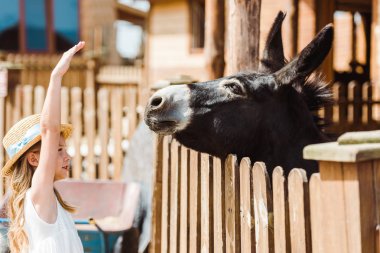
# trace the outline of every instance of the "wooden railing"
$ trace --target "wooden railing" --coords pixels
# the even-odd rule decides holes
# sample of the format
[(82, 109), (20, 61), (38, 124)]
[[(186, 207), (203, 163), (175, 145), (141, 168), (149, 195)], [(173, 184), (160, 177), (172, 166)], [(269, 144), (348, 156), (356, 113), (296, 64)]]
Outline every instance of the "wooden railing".
[(270, 180), (264, 163), (259, 162), (251, 163), (247, 158), (237, 162), (236, 157), (231, 155), (224, 162), (217, 158), (185, 148), (169, 137), (156, 139), (156, 151), (153, 210), (152, 244), (149, 252), (261, 252), (314, 252), (327, 253), (340, 252), (344, 253), (353, 251), (366, 253), (379, 252), (380, 248), (376, 248), (376, 240), (380, 240), (379, 232), (376, 228), (379, 223), (380, 208), (379, 204), (380, 192), (380, 144), (339, 147), (336, 143), (324, 144), (308, 147), (307, 159), (329, 160), (320, 163), (320, 173), (313, 174), (309, 183), (304, 169), (294, 169), (286, 176), (281, 167), (275, 168)]
[(375, 94), (379, 94), (380, 87), (377, 87), (368, 82), (364, 83), (359, 83), (355, 81), (348, 83), (335, 83), (331, 86), (334, 97), (334, 106), (323, 109), (322, 113), (328, 125), (327, 132), (333, 133), (337, 135), (350, 131), (367, 130), (380, 129), (380, 97), (375, 98)]
[[(39, 55), (31, 54), (8, 54), (2, 59), (10, 63), (20, 66), (20, 73), (19, 84), (41, 85), (47, 87), (50, 77), (51, 72), (61, 56), (60, 54)], [(67, 87), (81, 86), (85, 87), (89, 74), (94, 75), (95, 62), (79, 56), (75, 56), (71, 62), (70, 71), (63, 77), (62, 84)]]
[(96, 80), (98, 83), (111, 84), (117, 85), (118, 84), (125, 84), (132, 83), (141, 84), (142, 82), (142, 67), (130, 66), (107, 65), (106, 66), (102, 66), (99, 70)]
[[(96, 83), (101, 85), (124, 85), (128, 84), (137, 85), (141, 85), (142, 81), (142, 74), (143, 70), (142, 66), (99, 65), (95, 60), (90, 59), (80, 56), (75, 56), (71, 62), (70, 69), (64, 77), (62, 81), (63, 86), (68, 87), (76, 87), (78, 86), (82, 88), (91, 87)], [(16, 66), (20, 68), (19, 84), (41, 85), (45, 87), (48, 85), (51, 72), (61, 56), (61, 54), (38, 55), (34, 54), (8, 54), (1, 58), (0, 59)]]

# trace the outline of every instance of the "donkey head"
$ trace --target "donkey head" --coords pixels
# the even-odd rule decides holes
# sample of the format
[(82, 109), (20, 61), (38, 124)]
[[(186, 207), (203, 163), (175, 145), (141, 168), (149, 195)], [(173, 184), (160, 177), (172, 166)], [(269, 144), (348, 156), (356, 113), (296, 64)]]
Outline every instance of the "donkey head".
[(275, 152), (276, 146), (281, 146), (283, 150), (302, 147), (309, 143), (321, 141), (321, 135), (312, 112), (329, 102), (331, 95), (325, 84), (315, 77), (310, 77), (312, 73), (322, 62), (327, 55), (332, 45), (333, 33), (333, 25), (327, 25), (316, 36), (296, 57), (289, 62), (285, 60), (282, 43), (281, 26), (286, 14), (280, 12), (273, 24), (267, 39), (259, 72), (242, 73), (206, 82), (171, 86), (157, 91), (150, 99), (145, 111), (145, 121), (152, 131), (162, 134), (173, 134), (176, 139), (184, 145), (199, 151), (222, 157), (232, 153), (241, 157), (247, 156), (257, 160), (266, 160), (268, 156), (281, 163), (281, 155)]

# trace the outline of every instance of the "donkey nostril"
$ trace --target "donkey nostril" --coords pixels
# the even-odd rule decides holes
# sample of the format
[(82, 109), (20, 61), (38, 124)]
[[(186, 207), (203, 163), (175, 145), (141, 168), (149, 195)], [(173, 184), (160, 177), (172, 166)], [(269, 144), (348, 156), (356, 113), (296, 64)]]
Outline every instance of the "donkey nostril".
[(151, 106), (153, 107), (157, 107), (161, 105), (159, 104), (161, 104), (163, 100), (162, 97), (156, 97), (151, 100)]

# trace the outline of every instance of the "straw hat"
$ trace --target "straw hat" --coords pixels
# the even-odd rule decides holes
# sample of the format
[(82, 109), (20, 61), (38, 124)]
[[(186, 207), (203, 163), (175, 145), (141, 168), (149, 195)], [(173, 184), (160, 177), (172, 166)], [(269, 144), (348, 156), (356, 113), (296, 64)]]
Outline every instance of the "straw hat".
[[(41, 140), (40, 119), (40, 114), (33, 114), (35, 115), (28, 116), (24, 118), (18, 122), (8, 131), (3, 140), (3, 145), (9, 157), (9, 159), (1, 171), (2, 176), (10, 176), (12, 173), (12, 167), (17, 160), (31, 147), (39, 141)], [(65, 139), (69, 137), (72, 131), (72, 126), (68, 124), (61, 124), (61, 133)]]

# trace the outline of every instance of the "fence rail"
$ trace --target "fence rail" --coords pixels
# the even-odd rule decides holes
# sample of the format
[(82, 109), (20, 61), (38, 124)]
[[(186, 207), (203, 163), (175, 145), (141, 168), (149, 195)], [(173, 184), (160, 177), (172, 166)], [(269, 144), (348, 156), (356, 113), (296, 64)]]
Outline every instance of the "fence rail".
[[(50, 76), (52, 70), (59, 60), (61, 56), (60, 54), (39, 55), (33, 54), (7, 54), (3, 60), (16, 65), (20, 67), (20, 73), (19, 84), (29, 84), (34, 86), (39, 85), (47, 86), (49, 82)], [(86, 84), (87, 75), (89, 70), (93, 76), (94, 72), (95, 63), (91, 60), (89, 60), (80, 56), (75, 56), (72, 60), (70, 70), (64, 77), (62, 81), (62, 84), (67, 87), (72, 87)]]
[[(63, 78), (62, 83), (64, 87), (73, 87), (80, 86), (81, 88), (92, 87), (96, 83), (104, 85), (122, 85), (129, 84), (133, 85), (142, 84), (143, 76), (142, 78), (143, 66), (128, 66), (106, 65), (98, 66), (95, 60), (90, 59), (80, 56), (74, 56), (70, 65), (70, 71), (67, 72)], [(47, 87), (49, 82), (50, 76), (52, 70), (59, 60), (62, 54), (50, 54), (46, 55), (28, 54), (8, 54), (1, 58), (0, 60), (2, 60), (20, 67), (20, 73), (19, 84), (29, 84), (35, 86), (40, 85)]]
[[(217, 158), (187, 149), (170, 137), (156, 138), (155, 181), (153, 203), (153, 223), (151, 253), (164, 252), (301, 252), (347, 252), (354, 247), (356, 252), (375, 252), (375, 229), (376, 225), (374, 212), (379, 215), (378, 204), (373, 201), (379, 197), (380, 180), (373, 180), (373, 174), (380, 173), (380, 164), (371, 162), (359, 163), (357, 169), (353, 163), (341, 165), (324, 162), (321, 172), (312, 175), (309, 183), (304, 169), (293, 169), (287, 177), (280, 166), (274, 169), (271, 182), (264, 163), (258, 162), (252, 164), (246, 158), (238, 162), (235, 156), (230, 155), (224, 162)], [(350, 168), (346, 173), (341, 170), (345, 167)], [(366, 212), (360, 213), (364, 205)], [(366, 194), (372, 198), (363, 198)], [(346, 233), (348, 237), (341, 237)]]

